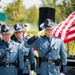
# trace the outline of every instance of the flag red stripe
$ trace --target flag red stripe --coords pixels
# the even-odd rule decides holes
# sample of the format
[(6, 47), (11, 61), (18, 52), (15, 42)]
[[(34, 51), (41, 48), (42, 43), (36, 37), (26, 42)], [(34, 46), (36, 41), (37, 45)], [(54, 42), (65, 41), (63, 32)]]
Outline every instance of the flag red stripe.
[(74, 20), (75, 19), (74, 14), (70, 16), (68, 21), (67, 21), (65, 26), (64, 24), (65, 27), (63, 32), (61, 36), (61, 39), (63, 39), (63, 41), (66, 36), (66, 32), (67, 34), (70, 27), (71, 27), (72, 23)]
[(75, 40), (75, 12), (71, 13), (73, 14), (70, 14), (68, 18), (60, 23), (55, 30), (54, 29), (53, 35), (58, 37), (62, 39), (65, 43), (69, 42), (73, 40)]
[[(65, 26), (66, 24), (67, 26), (67, 24), (70, 20), (72, 17), (72, 15), (75, 15), (73, 14), (72, 13), (69, 17), (70, 18), (68, 18), (64, 21), (59, 24), (59, 26), (57, 26), (57, 30), (58, 29), (55, 35), (59, 37), (62, 35), (60, 35), (61, 33), (63, 28), (64, 30)], [(59, 29), (59, 27), (60, 27), (60, 28)]]

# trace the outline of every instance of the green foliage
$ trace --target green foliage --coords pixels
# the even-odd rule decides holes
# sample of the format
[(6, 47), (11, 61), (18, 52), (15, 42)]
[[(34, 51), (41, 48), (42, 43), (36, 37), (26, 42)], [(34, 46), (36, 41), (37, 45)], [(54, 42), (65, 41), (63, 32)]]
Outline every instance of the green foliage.
[(71, 41), (71, 42), (65, 44), (67, 49), (67, 54), (70, 55), (75, 55), (75, 41)]
[(32, 7), (28, 9), (26, 15), (27, 13), (26, 20), (27, 22), (33, 25), (37, 25), (38, 23), (38, 15), (39, 13), (37, 8), (35, 7), (37, 6), (32, 6)]
[(9, 4), (8, 6), (4, 8), (4, 10), (10, 18), (12, 22), (12, 24), (18, 22), (20, 22), (24, 17), (25, 9), (22, 3), (22, 0), (18, 0), (14, 1), (14, 2)]
[(9, 5), (4, 7), (4, 11), (8, 14), (5, 14), (10, 17), (10, 21), (9, 21), (6, 23), (13, 24), (19, 22), (23, 24), (28, 23), (29, 23), (33, 25), (37, 25), (38, 23), (38, 13), (39, 15), (38, 10), (35, 6), (28, 8), (30, 9), (26, 9), (24, 5), (22, 4), (23, 2), (23, 0), (13, 0), (15, 1), (9, 4)]
[(63, 20), (69, 16), (75, 9), (75, 1), (73, 0), (68, 1), (70, 0), (64, 0), (61, 2), (63, 3), (58, 5), (60, 9), (61, 13), (62, 20)]

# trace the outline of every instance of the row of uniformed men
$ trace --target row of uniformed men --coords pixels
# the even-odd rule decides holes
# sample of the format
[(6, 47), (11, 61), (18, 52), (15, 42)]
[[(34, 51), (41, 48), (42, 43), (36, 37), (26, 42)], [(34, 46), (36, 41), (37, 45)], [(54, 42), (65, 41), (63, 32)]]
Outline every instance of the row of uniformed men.
[[(46, 19), (40, 26), (43, 30), (45, 33), (45, 35), (41, 37), (38, 36), (42, 33), (40, 32), (34, 36), (30, 38), (29, 39), (25, 37), (24, 39), (23, 34), (23, 32), (20, 32), (24, 30), (23, 28), (18, 25), (15, 25), (14, 27), (15, 31), (14, 31), (15, 33), (14, 34), (16, 38), (12, 38), (13, 41), (10, 40), (10, 35), (11, 31), (9, 27), (6, 25), (2, 25), (1, 28), (1, 32), (3, 40), (1, 40), (0, 45), (0, 59), (1, 61), (0, 66), (1, 64), (0, 69), (0, 75), (11, 75), (9, 74), (15, 75), (19, 74), (21, 75), (23, 72), (23, 75), (29, 75), (30, 70), (28, 69), (29, 67), (30, 66), (26, 64), (31, 64), (31, 71), (32, 69), (33, 71), (35, 67), (35, 72), (38, 74), (36, 75), (65, 75), (67, 66), (67, 55), (65, 46), (62, 40), (52, 35), (53, 31), (56, 26), (56, 22), (55, 24), (51, 19)], [(39, 66), (37, 64), (36, 67), (35, 66), (35, 62), (34, 55), (32, 48), (36, 48), (37, 52), (38, 50), (39, 59), (37, 60), (41, 60), (36, 64), (40, 63)], [(14, 66), (13, 66), (15, 61), (18, 59), (19, 61), (19, 66), (18, 68)], [(61, 72), (59, 68), (59, 67), (59, 63), (61, 63)], [(60, 56), (61, 60), (59, 61), (58, 57)], [(5, 67), (6, 64), (8, 66), (9, 63), (9, 67)], [(30, 63), (28, 60), (26, 59), (30, 59)], [(13, 42), (15, 41), (17, 42), (19, 43), (17, 43)], [(10, 46), (7, 46), (7, 42), (8, 44)], [(32, 73), (34, 71), (30, 72)], [(1, 60), (2, 59), (4, 60)], [(2, 66), (3, 65), (5, 66)]]
[(29, 74), (33, 75), (33, 71), (35, 68), (35, 62), (34, 53), (32, 49), (34, 48), (26, 48), (25, 46), (25, 42), (29, 37), (29, 35), (25, 33), (26, 31), (26, 26), (24, 29), (21, 24), (15, 24), (14, 27), (14, 35), (11, 36), (11, 35), (13, 31), (13, 29), (8, 26), (9, 25), (4, 24), (2, 25), (1, 26), (1, 31), (0, 31), (2, 38), (0, 41), (0, 75), (23, 75), (21, 74), (25, 75), (29, 75)]

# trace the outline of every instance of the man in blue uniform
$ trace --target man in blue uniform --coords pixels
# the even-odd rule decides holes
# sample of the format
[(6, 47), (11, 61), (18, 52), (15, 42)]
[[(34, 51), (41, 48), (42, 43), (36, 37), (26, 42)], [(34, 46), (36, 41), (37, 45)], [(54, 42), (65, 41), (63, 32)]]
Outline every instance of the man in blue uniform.
[[(53, 31), (56, 25), (51, 19), (46, 19), (40, 26), (43, 30), (44, 28), (45, 35), (41, 37), (38, 36), (38, 34), (34, 36), (29, 39), (28, 40), (26, 43), (26, 47), (35, 47), (38, 52), (39, 57), (38, 58), (36, 57), (38, 61), (37, 62), (38, 65), (36, 65), (36, 69), (35, 70), (38, 75), (61, 75), (59, 74), (64, 75), (65, 75), (67, 62), (67, 58), (66, 49), (64, 44), (62, 40), (54, 36), (52, 36)], [(61, 74), (60, 71), (59, 66), (61, 62)], [(60, 55), (60, 60), (59, 58)]]
[(17, 75), (18, 69), (16, 68), (23, 69), (24, 66), (22, 56), (23, 58), (22, 54), (22, 50), (21, 46), (17, 43), (11, 40), (10, 38), (12, 31), (10, 30), (12, 30), (8, 25), (4, 24), (1, 26), (1, 31), (2, 39), (0, 41), (0, 75)]
[[(21, 24), (15, 24), (14, 27), (15, 33), (14, 31), (15, 39), (13, 39), (14, 41), (19, 43), (20, 44), (22, 45), (20, 46), (24, 46), (25, 51), (23, 50), (24, 63), (23, 74), (24, 75), (29, 75), (29, 73), (31, 73), (32, 73), (34, 69), (35, 67), (35, 63), (34, 54), (32, 48), (26, 48), (25, 45), (25, 41), (27, 40), (27, 36), (26, 38), (24, 37), (23, 36), (23, 32), (24, 28), (22, 28)], [(31, 68), (30, 70), (29, 65)], [(21, 71), (20, 69), (19, 72)], [(31, 70), (31, 72), (29, 71)], [(30, 75), (34, 75), (32, 74)]]

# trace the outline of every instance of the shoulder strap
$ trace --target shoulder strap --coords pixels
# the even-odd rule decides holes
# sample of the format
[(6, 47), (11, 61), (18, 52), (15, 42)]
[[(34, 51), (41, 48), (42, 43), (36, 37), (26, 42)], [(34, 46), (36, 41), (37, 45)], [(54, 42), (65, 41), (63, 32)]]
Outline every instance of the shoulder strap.
[[(49, 49), (45, 55), (44, 54), (44, 58), (50, 51), (52, 51), (51, 45), (52, 37), (50, 41), (49, 39), (49, 44), (48, 49)], [(54, 43), (52, 46), (54, 46), (56, 44)], [(55, 38), (56, 38), (56, 37), (55, 36)]]
[(49, 49), (44, 56), (45, 57), (51, 50), (52, 52), (52, 50), (51, 46)]
[(48, 48), (49, 49), (44, 56), (44, 57), (52, 50), (51, 46), (51, 42), (52, 38), (50, 39), (48, 38), (49, 45)]
[(8, 54), (12, 48), (12, 46), (5, 54), (1, 59), (0, 57), (0, 61), (2, 61)]

